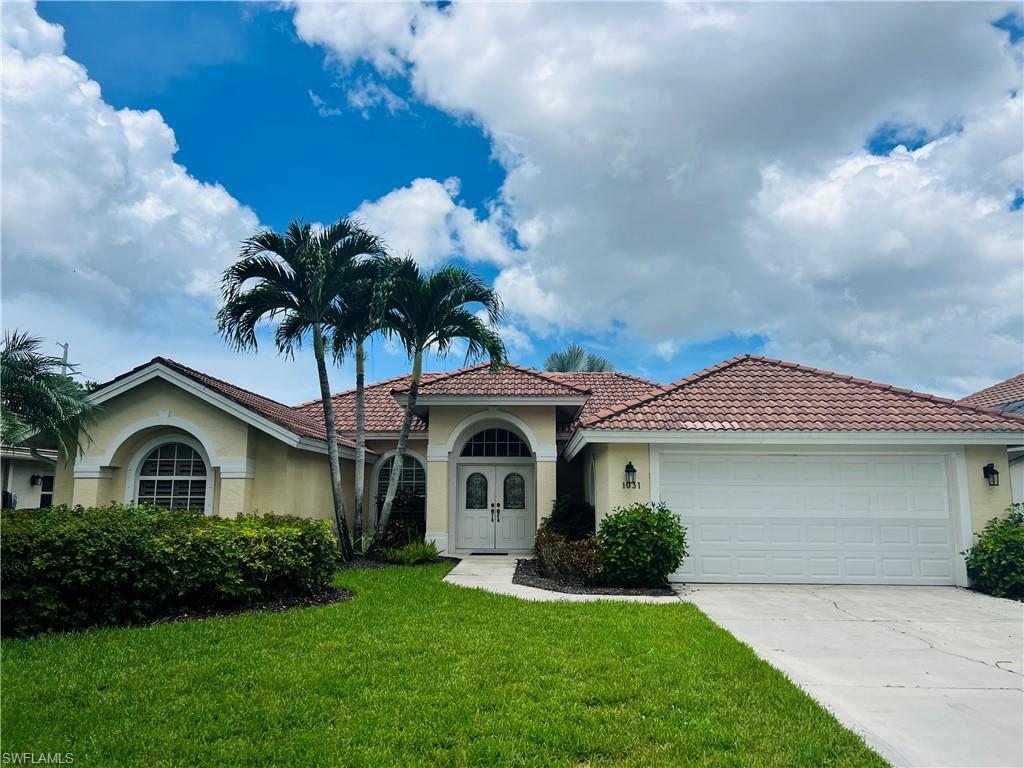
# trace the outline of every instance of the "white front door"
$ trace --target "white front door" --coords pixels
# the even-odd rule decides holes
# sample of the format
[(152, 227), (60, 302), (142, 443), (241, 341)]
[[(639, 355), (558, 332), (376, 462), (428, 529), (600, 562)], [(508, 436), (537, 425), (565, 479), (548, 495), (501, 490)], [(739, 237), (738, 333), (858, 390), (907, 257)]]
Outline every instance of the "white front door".
[(530, 549), (533, 544), (536, 520), (533, 489), (533, 467), (529, 465), (493, 465), (461, 464), (457, 472), (457, 548), (478, 551), (505, 551)]

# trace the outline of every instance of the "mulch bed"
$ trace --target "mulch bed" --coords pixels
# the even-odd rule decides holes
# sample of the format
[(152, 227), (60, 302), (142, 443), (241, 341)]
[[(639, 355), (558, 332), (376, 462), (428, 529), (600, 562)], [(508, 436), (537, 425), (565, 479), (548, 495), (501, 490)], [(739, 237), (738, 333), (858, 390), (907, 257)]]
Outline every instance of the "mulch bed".
[(565, 576), (556, 579), (546, 576), (540, 569), (536, 559), (518, 559), (513, 581), (515, 584), (564, 593), (606, 595), (661, 596), (674, 596), (674, 592), (667, 588), (644, 588), (597, 586), (585, 584), (582, 579)]

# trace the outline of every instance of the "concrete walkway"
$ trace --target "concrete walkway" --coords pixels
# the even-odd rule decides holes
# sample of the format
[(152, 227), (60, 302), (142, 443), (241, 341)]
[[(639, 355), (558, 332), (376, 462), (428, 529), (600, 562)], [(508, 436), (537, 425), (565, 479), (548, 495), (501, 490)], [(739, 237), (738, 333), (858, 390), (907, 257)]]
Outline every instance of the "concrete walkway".
[(512, 581), (518, 559), (529, 557), (528, 555), (471, 555), (463, 558), (445, 578), (446, 582), (464, 587), (482, 589), (496, 593), (533, 601), (591, 602), (600, 601), (615, 601), (657, 604), (662, 603), (677, 603), (681, 599), (676, 596), (632, 596), (575, 594), (556, 592), (516, 584)]
[(783, 672), (897, 766), (1024, 766), (1024, 604), (951, 587), (692, 585), (685, 598)]

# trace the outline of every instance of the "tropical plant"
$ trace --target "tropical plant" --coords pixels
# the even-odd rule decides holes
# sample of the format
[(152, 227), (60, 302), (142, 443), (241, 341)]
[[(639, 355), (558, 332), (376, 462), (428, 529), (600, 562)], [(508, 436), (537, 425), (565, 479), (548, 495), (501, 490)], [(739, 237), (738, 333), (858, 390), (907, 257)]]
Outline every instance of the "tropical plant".
[(326, 363), (324, 326), (337, 310), (338, 297), (351, 285), (372, 275), (369, 257), (384, 255), (384, 246), (379, 238), (367, 232), (357, 221), (343, 218), (319, 231), (300, 221), (292, 221), (283, 235), (268, 229), (260, 231), (244, 241), (238, 260), (224, 271), (222, 282), (222, 305), (217, 315), (219, 332), (236, 350), (256, 350), (258, 346), (256, 330), (259, 322), (277, 321), (274, 342), (279, 353), (292, 358), (308, 335), (312, 336), (324, 417), (335, 520), (342, 556), (350, 560), (352, 552), (342, 499), (336, 428)]
[(367, 261), (363, 266), (366, 276), (346, 285), (326, 321), (335, 360), (339, 362), (350, 354), (354, 357), (356, 366), (355, 409), (356, 448), (354, 482), (353, 538), (359, 550), (363, 550), (363, 525), (365, 514), (365, 491), (364, 487), (366, 447), (365, 422), (365, 341), (381, 328), (380, 315), (376, 310), (381, 302), (375, 300), (380, 289), (379, 277), (383, 265), (379, 260)]
[(61, 358), (44, 354), (40, 351), (42, 340), (15, 329), (5, 333), (0, 351), (0, 443), (16, 446), (35, 434), (56, 447), (64, 460), (69, 460), (82, 451), (82, 439), (88, 440), (87, 425), (92, 421), (95, 408), (88, 398), (87, 391), (69, 376), (77, 372), (77, 366), (63, 362)]
[(967, 571), (972, 587), (995, 596), (1024, 599), (1024, 504), (1016, 503), (1009, 508), (1005, 517), (991, 519), (985, 526), (974, 546), (961, 554), (965, 555)]
[(551, 352), (545, 361), (545, 369), (550, 372), (607, 372), (615, 369), (611, 361), (606, 357), (588, 352), (583, 346), (570, 342), (564, 351)]
[(602, 519), (596, 538), (599, 542), (604, 576), (612, 586), (662, 587), (666, 585), (669, 576), (679, 568), (687, 554), (685, 530), (678, 517), (661, 502), (637, 503), (617, 508)]
[[(403, 420), (389, 483), (370, 550), (371, 555), (378, 550), (389, 520), (403, 465), (421, 378), (424, 352), (429, 348), (441, 357), (449, 353), (457, 339), (466, 342), (466, 361), (488, 357), (493, 371), (499, 369), (506, 359), (505, 345), (494, 329), (503, 318), (503, 308), (499, 295), (473, 272), (461, 266), (449, 265), (425, 274), (411, 257), (390, 260), (381, 279), (382, 289), (379, 293), (383, 333), (401, 344), (412, 362), (412, 370)], [(468, 306), (481, 304), (487, 315), (487, 323), (475, 314)]]

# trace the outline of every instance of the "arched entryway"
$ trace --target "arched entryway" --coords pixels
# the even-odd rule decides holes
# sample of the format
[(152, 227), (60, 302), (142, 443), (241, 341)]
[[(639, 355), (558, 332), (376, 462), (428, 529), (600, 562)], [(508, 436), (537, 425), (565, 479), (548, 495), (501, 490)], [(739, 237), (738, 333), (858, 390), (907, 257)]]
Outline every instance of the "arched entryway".
[(455, 549), (475, 551), (507, 551), (526, 550), (532, 548), (536, 527), (536, 461), (534, 453), (524, 436), (510, 424), (497, 423), (485, 425), (473, 425), (453, 452), (455, 472), (454, 515)]

